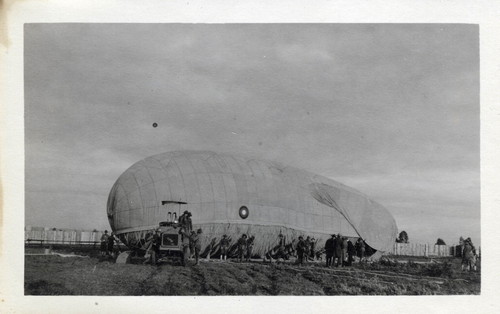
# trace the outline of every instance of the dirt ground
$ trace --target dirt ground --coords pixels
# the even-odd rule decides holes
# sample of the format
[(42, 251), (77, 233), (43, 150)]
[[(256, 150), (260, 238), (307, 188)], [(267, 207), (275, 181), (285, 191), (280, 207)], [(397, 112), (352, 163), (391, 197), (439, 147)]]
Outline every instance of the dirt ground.
[(290, 263), (267, 263), (259, 262), (239, 263), (228, 261), (223, 263), (218, 261), (202, 262), (196, 266), (184, 267), (165, 264), (157, 266), (134, 264), (116, 264), (112, 261), (103, 260), (95, 256), (75, 257), (64, 257), (56, 255), (25, 255), (25, 295), (113, 295), (117, 296), (134, 295), (423, 295), (480, 294), (480, 272), (461, 272), (459, 259), (448, 259), (424, 264), (410, 260), (403, 262), (392, 259), (382, 259), (381, 261), (342, 268), (325, 268), (321, 262), (301, 266)]

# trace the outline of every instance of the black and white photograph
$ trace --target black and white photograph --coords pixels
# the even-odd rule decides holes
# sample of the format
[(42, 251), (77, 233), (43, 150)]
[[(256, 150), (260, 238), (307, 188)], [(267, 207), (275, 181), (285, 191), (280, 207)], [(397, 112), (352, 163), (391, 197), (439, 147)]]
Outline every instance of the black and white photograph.
[(24, 296), (296, 296), (481, 295), (480, 70), (480, 29), (478, 24), (435, 23), (25, 23), (24, 28), (24, 147), (25, 151), (24, 248)]

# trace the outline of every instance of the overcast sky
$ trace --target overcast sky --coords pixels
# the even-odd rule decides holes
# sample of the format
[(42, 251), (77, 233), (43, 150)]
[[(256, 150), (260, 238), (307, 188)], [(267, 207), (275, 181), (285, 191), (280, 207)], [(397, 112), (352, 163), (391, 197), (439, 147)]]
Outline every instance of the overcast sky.
[(448, 244), (457, 243), (459, 236), (471, 237), (474, 243), (480, 244), (479, 111), (479, 29), (473, 25), (427, 24), (239, 24), (25, 24), (25, 71), (26, 225), (86, 229), (109, 229), (106, 213), (107, 195), (118, 176), (135, 162), (151, 155), (173, 150), (209, 150), (272, 160), (325, 176), (355, 188), (386, 207), (395, 218), (399, 229), (407, 231), (410, 241), (433, 244), (439, 236)]

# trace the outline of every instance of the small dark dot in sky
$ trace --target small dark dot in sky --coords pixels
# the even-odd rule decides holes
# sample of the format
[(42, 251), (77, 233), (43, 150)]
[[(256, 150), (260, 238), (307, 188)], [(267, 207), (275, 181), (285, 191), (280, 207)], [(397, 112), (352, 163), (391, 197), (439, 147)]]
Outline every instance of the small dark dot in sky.
[(258, 145), (261, 146), (262, 144), (262, 142), (258, 142)]
[(155, 128), (159, 125), (156, 123), (157, 122), (153, 123), (153, 127)]
[(96, 303), (95, 301), (95, 305), (98, 305), (97, 301)]

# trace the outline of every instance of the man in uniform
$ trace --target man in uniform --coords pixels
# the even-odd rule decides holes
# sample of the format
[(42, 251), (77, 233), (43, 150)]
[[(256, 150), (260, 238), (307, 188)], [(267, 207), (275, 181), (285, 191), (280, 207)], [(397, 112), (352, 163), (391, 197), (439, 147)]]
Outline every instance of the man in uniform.
[(311, 260), (313, 260), (314, 262), (315, 256), (315, 249), (316, 241), (314, 237), (311, 239), (310, 250), (310, 256)]
[(309, 236), (307, 236), (305, 241), (304, 242), (304, 257), (306, 261), (308, 261), (310, 254), (310, 252), (311, 240)]
[(348, 257), (347, 264), (348, 266), (352, 266), (353, 258), (354, 255), (356, 255), (356, 250), (354, 244), (348, 238), (347, 243), (347, 251)]
[(193, 239), (195, 237), (196, 233), (194, 230), (192, 231), (191, 231), (190, 235), (190, 239), (191, 239), (189, 247), (190, 251), (190, 259), (192, 259), (194, 257), (195, 251)]
[(336, 238), (334, 240), (334, 248), (333, 265), (334, 263), (336, 268), (337, 267), (342, 263), (342, 246), (341, 248), (342, 242), (342, 237), (339, 233)]
[(181, 243), (183, 255), (182, 262), (182, 266), (187, 266), (188, 264), (188, 260), (190, 253), (190, 232), (188, 232), (184, 227), (180, 227), (179, 233), (181, 236)]
[(193, 215), (188, 211), (186, 209), (183, 214), (179, 217), (179, 224), (181, 228), (182, 226), (189, 235), (193, 229), (191, 216)]
[(332, 265), (332, 259), (334, 255), (334, 243), (336, 235), (332, 233), (331, 238), (330, 238), (326, 241), (325, 245), (326, 261), (326, 267), (331, 267)]
[(472, 243), (470, 237), (464, 241), (464, 248), (462, 256), (462, 271), (466, 270), (469, 271), (472, 269), (475, 270), (475, 262), (474, 264), (475, 258), (475, 248)]
[(202, 233), (202, 229), (198, 229), (197, 232), (193, 232), (191, 236), (191, 240), (192, 246), (194, 251), (195, 265), (198, 265), (199, 261), (199, 257), (201, 249), (201, 240), (200, 238)]
[(247, 236), (248, 235), (244, 234), (238, 239), (237, 243), (238, 251), (238, 258), (239, 262), (241, 262), (243, 261), (243, 257), (247, 249)]
[(103, 235), (102, 234), (100, 241), (101, 239), (101, 255), (109, 255), (108, 248), (108, 239), (109, 237), (108, 232), (106, 229)]
[(357, 254), (359, 258), (359, 263), (363, 262), (365, 253), (365, 245), (364, 241), (360, 236), (357, 241), (355, 246), (356, 248)]
[(255, 238), (256, 237), (252, 235), (247, 241), (247, 245), (246, 260), (248, 263), (250, 260), (252, 255), (253, 247)]
[(108, 236), (107, 245), (107, 249), (109, 255), (110, 253), (113, 257), (114, 253), (113, 251), (115, 240), (117, 239), (114, 236), (114, 235), (113, 231), (109, 237)]
[(158, 228), (155, 230), (155, 234), (153, 234), (152, 239), (151, 247), (149, 252), (151, 257), (151, 263), (152, 265), (156, 265), (159, 254), (161, 242), (161, 230), (162, 229)]
[(193, 230), (192, 219), (191, 220), (192, 213), (190, 212), (188, 212), (187, 218), (185, 223), (188, 230), (191, 231)]
[(306, 247), (306, 242), (304, 241), (302, 236), (299, 236), (299, 240), (296, 247), (297, 257), (297, 263), (301, 265), (303, 264), (304, 259), (304, 255)]
[(221, 262), (223, 259), (224, 261), (227, 259), (227, 255), (230, 241), (228, 239), (226, 234), (224, 234), (220, 242), (220, 247), (221, 251), (220, 258)]
[(180, 227), (183, 227), (184, 226), (187, 216), (188, 212), (186, 209), (180, 217), (179, 216), (178, 223)]
[(465, 241), (461, 235), (459, 239), (459, 244), (460, 248), (459, 253), (456, 255), (459, 255), (459, 257), (463, 257), (463, 253), (464, 249)]

